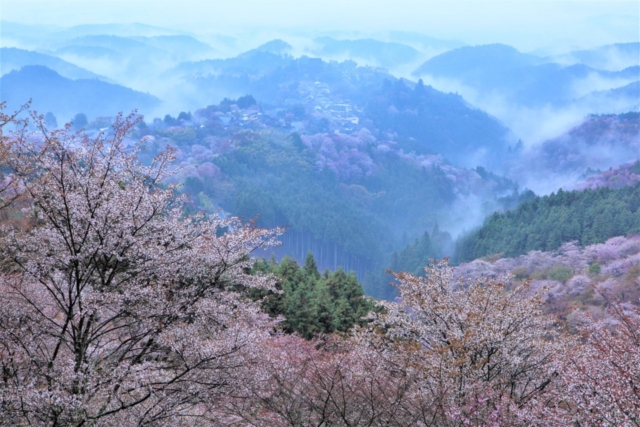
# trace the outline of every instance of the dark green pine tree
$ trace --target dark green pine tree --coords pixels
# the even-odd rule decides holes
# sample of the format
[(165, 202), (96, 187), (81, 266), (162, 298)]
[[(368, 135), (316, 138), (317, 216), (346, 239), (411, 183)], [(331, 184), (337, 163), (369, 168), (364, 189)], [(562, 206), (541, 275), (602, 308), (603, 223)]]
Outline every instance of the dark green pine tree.
[(340, 331), (346, 331), (352, 327), (358, 320), (358, 315), (354, 310), (351, 304), (344, 298), (340, 298), (337, 303), (335, 311), (335, 315), (336, 329)]
[(253, 270), (257, 273), (266, 274), (274, 274), (278, 280), (275, 287), (283, 293), (274, 293), (262, 290), (249, 289), (249, 294), (254, 300), (263, 299), (262, 309), (271, 316), (281, 316), (286, 319), (280, 324), (286, 333), (297, 333), (308, 340), (319, 333), (331, 333), (337, 330), (345, 332), (375, 307), (372, 301), (365, 299), (362, 287), (354, 273), (347, 274), (340, 268), (334, 273), (327, 271), (321, 276), (313, 256), (310, 252), (306, 258), (304, 267), (300, 267), (295, 260), (284, 258), (278, 266), (274, 258), (269, 262), (263, 260), (256, 263)]
[(332, 300), (328, 289), (324, 281), (319, 280), (315, 286), (314, 293), (313, 302), (315, 306), (313, 310), (316, 316), (315, 322), (317, 325), (317, 332), (328, 333), (334, 332), (336, 328), (335, 307), (335, 301)]
[(320, 280), (321, 276), (318, 270), (316, 262), (312, 253), (310, 251), (307, 255), (305, 260), (304, 273), (306, 277), (315, 280)]
[(312, 294), (312, 289), (310, 285), (307, 281), (303, 281), (291, 295), (286, 298), (285, 323), (287, 332), (291, 333), (296, 332), (306, 339), (310, 339), (320, 330), (318, 322), (317, 304)]

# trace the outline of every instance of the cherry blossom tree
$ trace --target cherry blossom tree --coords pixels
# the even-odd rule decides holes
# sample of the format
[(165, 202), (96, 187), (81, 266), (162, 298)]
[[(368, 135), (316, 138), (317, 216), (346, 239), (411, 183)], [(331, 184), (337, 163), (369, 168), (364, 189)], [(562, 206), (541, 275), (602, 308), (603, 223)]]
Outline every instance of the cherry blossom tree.
[(129, 425), (215, 423), (221, 403), (251, 377), (262, 343), (268, 338), (271, 321), (237, 291), (238, 287), (271, 287), (270, 278), (244, 274), (251, 265), (250, 251), (274, 244), (279, 230), (261, 230), (234, 218), (222, 220), (216, 216), (185, 216), (182, 209), (185, 199), (176, 195), (176, 186), (163, 183), (172, 175), (172, 150), (159, 154), (148, 167), (139, 164), (133, 151), (124, 146), (123, 140), (136, 123), (134, 116), (118, 116), (111, 137), (101, 134), (93, 139), (83, 133), (73, 133), (69, 127), (49, 132), (40, 125), (43, 137), (36, 140), (23, 133), (14, 135), (4, 165), (30, 203), (23, 213), (29, 227), (5, 226), (0, 233), (3, 273), (0, 279), (0, 360), (2, 376), (0, 383), (0, 423), (7, 425)]
[[(8, 114), (4, 112), (5, 102), (0, 102), (0, 166), (4, 166), (11, 154), (13, 147), (14, 135), (19, 135), (24, 133), (28, 124), (26, 120), (17, 118), (29, 107), (29, 103), (26, 104), (12, 114)], [(6, 208), (16, 201), (20, 195), (19, 182), (13, 175), (0, 171), (0, 209)]]
[(582, 316), (579, 329), (584, 341), (582, 345), (572, 347), (568, 349), (566, 363), (563, 376), (566, 383), (565, 398), (573, 415), (573, 421), (582, 426), (612, 426), (628, 427), (640, 425), (640, 309), (620, 302), (603, 292), (602, 294), (607, 303), (607, 316), (599, 320), (587, 315)]
[[(453, 270), (444, 260), (426, 268), (426, 277), (417, 277), (407, 273), (394, 273), (398, 283), (400, 303), (383, 303), (388, 314), (376, 316), (375, 323), (391, 342), (403, 343), (404, 358), (411, 358), (416, 372), (415, 400), (421, 402), (419, 408), (431, 407), (422, 418), (421, 425), (531, 425), (530, 412), (535, 407), (535, 414), (543, 413), (540, 408), (544, 393), (552, 386), (558, 373), (559, 340), (561, 333), (554, 328), (552, 320), (543, 315), (539, 298), (531, 295), (526, 285), (507, 291), (503, 283), (485, 279), (469, 283), (454, 279)], [(359, 339), (369, 342), (365, 335)]]
[(247, 399), (233, 399), (230, 413), (236, 414), (249, 425), (262, 427), (315, 425), (320, 426), (398, 426), (419, 425), (420, 415), (414, 409), (419, 406), (415, 394), (410, 395), (416, 380), (411, 374), (410, 359), (403, 359), (384, 342), (378, 340), (377, 345), (355, 346), (352, 340), (333, 336), (310, 342), (295, 336), (282, 336), (275, 340), (262, 367), (261, 374), (247, 391)]

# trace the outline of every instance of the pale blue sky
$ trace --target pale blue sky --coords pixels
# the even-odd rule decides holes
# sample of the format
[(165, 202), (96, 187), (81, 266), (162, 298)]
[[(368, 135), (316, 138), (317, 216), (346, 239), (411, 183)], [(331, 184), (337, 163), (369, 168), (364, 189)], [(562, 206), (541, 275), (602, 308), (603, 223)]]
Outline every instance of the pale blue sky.
[(556, 43), (572, 47), (585, 47), (614, 42), (637, 41), (640, 37), (640, 1), (531, 0), (467, 1), (375, 0), (239, 0), (212, 1), (178, 0), (167, 1), (147, 0), (0, 0), (0, 13), (3, 20), (25, 23), (54, 24), (65, 26), (96, 23), (126, 23), (137, 22), (200, 32), (236, 32), (248, 29), (276, 30), (299, 29), (376, 31), (393, 30), (419, 31), (436, 37), (460, 39), (473, 44), (496, 42), (510, 43), (524, 50), (548, 47)]

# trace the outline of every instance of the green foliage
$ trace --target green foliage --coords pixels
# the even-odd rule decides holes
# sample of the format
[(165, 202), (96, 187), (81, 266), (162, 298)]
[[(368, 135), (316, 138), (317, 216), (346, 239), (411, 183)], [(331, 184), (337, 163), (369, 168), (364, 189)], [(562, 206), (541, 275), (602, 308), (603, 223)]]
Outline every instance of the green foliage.
[(597, 263), (595, 263), (590, 265), (588, 270), (590, 275), (596, 275), (600, 274), (601, 270), (601, 266)]
[(529, 277), (526, 267), (517, 267), (511, 271), (511, 273), (516, 280), (520, 280), (521, 281)]
[(196, 140), (196, 135), (195, 131), (192, 127), (188, 127), (181, 130), (174, 131), (170, 133), (172, 140), (179, 146), (192, 145)]
[(538, 280), (551, 280), (558, 281), (564, 283), (573, 276), (574, 272), (570, 267), (564, 265), (556, 264), (549, 268), (542, 271), (537, 271), (532, 274), (532, 278)]
[(365, 298), (362, 287), (353, 273), (347, 274), (340, 268), (334, 272), (325, 271), (322, 275), (318, 271), (314, 257), (309, 253), (303, 267), (299, 266), (294, 259), (284, 258), (279, 265), (274, 260), (257, 262), (255, 271), (274, 274), (278, 281), (277, 288), (283, 292), (278, 294), (253, 289), (250, 294), (254, 299), (263, 298), (263, 310), (272, 316), (281, 316), (285, 319), (281, 324), (283, 330), (288, 333), (297, 333), (308, 340), (318, 334), (338, 331), (345, 332), (354, 325), (362, 323), (361, 318), (374, 308), (374, 303)]
[(449, 233), (440, 231), (438, 224), (436, 223), (431, 233), (425, 231), (422, 236), (410, 244), (400, 251), (393, 252), (386, 264), (387, 269), (382, 269), (373, 272), (366, 275), (364, 281), (367, 292), (379, 299), (392, 300), (397, 296), (397, 288), (390, 285), (394, 278), (388, 272), (408, 272), (416, 276), (424, 276), (424, 268), (430, 264), (432, 260), (439, 260), (446, 256), (450, 255), (453, 249), (453, 241)]
[(73, 129), (75, 130), (79, 130), (87, 126), (88, 122), (87, 116), (83, 113), (79, 113), (74, 116), (74, 117), (72, 121)]
[(257, 103), (253, 96), (251, 95), (247, 95), (240, 97), (236, 102), (237, 106), (241, 109), (245, 109), (257, 104)]
[(431, 259), (440, 259), (449, 254), (453, 244), (452, 238), (449, 233), (440, 231), (437, 222), (430, 236), (428, 232), (424, 232), (421, 238), (415, 240), (413, 244), (406, 246), (400, 253), (394, 252), (390, 264), (390, 270), (398, 272), (400, 271), (409, 272), (414, 275), (419, 276), (423, 275), (423, 269), (429, 264)]
[(517, 209), (503, 213), (495, 213), (486, 219), (482, 227), (460, 238), (456, 245), (455, 259), (459, 262), (470, 261), (490, 254), (502, 253), (509, 258), (524, 254), (532, 250), (550, 251), (558, 248), (564, 243), (576, 240), (582, 245), (601, 243), (612, 237), (640, 232), (640, 184), (619, 189), (601, 188), (592, 190), (565, 192), (560, 190), (555, 194), (530, 200), (520, 204)]
[(233, 134), (234, 150), (212, 160), (221, 170), (225, 177), (225, 181), (212, 181), (210, 192), (215, 193), (222, 206), (245, 219), (258, 218), (257, 225), (267, 227), (286, 225), (296, 232), (308, 233), (321, 242), (336, 244), (345, 252), (371, 260), (380, 257), (380, 242), (389, 241), (390, 233), (385, 227), (383, 219), (359, 205), (356, 199), (345, 197), (343, 188), (333, 172), (327, 170), (317, 171), (315, 165), (315, 159), (311, 158), (297, 133), (287, 137), (277, 134), (244, 131)]
[(172, 117), (172, 116), (168, 114), (164, 116), (163, 122), (168, 126), (179, 126), (180, 123), (177, 119)]
[(180, 113), (177, 118), (178, 122), (185, 121), (190, 121), (192, 120), (192, 116), (190, 112), (180, 112)]

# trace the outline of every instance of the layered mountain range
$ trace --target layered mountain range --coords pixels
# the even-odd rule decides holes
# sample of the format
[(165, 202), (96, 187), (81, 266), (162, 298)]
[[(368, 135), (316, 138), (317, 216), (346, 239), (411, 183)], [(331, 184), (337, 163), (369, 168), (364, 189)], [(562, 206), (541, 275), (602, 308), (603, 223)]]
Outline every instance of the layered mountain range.
[[(10, 111), (32, 99), (32, 109), (57, 116), (59, 125), (81, 112), (87, 116), (90, 133), (106, 127), (116, 112), (137, 110), (145, 116), (130, 143), (145, 137), (147, 147), (140, 155), (148, 160), (168, 145), (177, 148), (182, 169), (177, 178), (193, 197), (193, 209), (217, 210), (257, 220), (260, 225), (290, 227), (277, 256), (292, 255), (301, 261), (312, 250), (321, 268), (341, 265), (368, 280), (368, 292), (389, 298), (378, 272), (394, 264), (413, 271), (415, 263), (392, 259), (403, 254), (419, 263), (455, 252), (455, 235), (464, 235), (494, 212), (503, 212), (533, 200), (536, 196), (564, 190), (635, 185), (639, 152), (640, 64), (637, 59), (638, 43), (615, 44), (553, 56), (532, 55), (503, 44), (468, 46), (459, 41), (441, 40), (415, 33), (396, 32), (374, 35), (313, 34), (264, 40), (254, 33), (242, 36), (199, 35), (136, 24), (41, 29), (13, 24), (1, 28), (3, 38), (15, 47), (2, 46), (1, 97)], [(588, 244), (601, 242), (612, 236), (604, 234)]]

